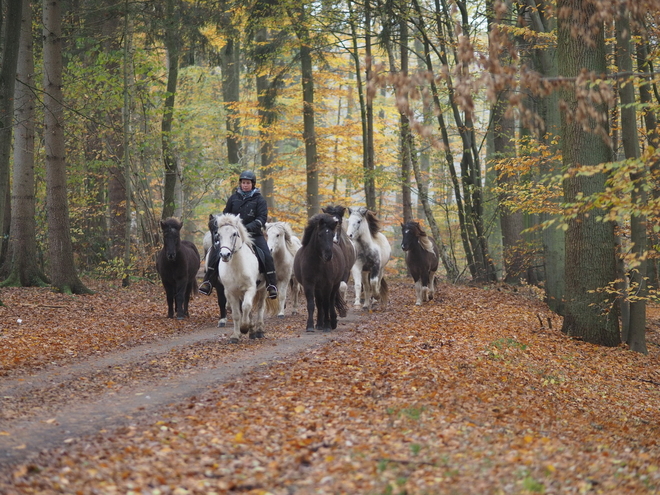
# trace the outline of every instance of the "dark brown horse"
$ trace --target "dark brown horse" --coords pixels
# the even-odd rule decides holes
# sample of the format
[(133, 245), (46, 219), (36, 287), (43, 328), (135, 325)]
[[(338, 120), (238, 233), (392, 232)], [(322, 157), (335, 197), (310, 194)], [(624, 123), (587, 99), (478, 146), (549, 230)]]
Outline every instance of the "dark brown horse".
[(352, 241), (348, 236), (342, 225), (344, 215), (346, 211), (346, 207), (337, 205), (338, 206), (329, 206), (322, 209), (323, 212), (331, 215), (337, 219), (338, 223), (335, 234), (335, 238), (334, 240), (341, 248), (344, 255), (346, 265), (345, 270), (340, 287), (340, 291), (342, 292), (342, 297), (346, 300), (348, 281), (351, 274), (351, 270), (356, 260), (356, 255), (357, 253)]
[(168, 318), (173, 318), (175, 309), (178, 320), (189, 316), (188, 305), (193, 289), (197, 288), (196, 276), (200, 266), (200, 258), (199, 253), (194, 243), (180, 239), (181, 222), (173, 217), (161, 222), (164, 246), (158, 254), (156, 266), (166, 293), (168, 308)]
[(303, 235), (302, 246), (297, 252), (294, 261), (294, 275), (303, 288), (307, 303), (308, 317), (305, 329), (309, 332), (314, 332), (313, 318), (315, 306), (317, 311), (317, 321), (316, 328), (325, 331), (337, 328), (337, 315), (345, 316), (347, 309), (346, 304), (339, 289), (345, 270), (345, 260), (342, 250), (334, 241), (335, 230), (337, 226), (337, 220), (331, 215), (322, 213), (312, 217), (309, 221)]
[[(218, 327), (225, 327), (227, 322), (227, 301), (224, 290), (224, 287), (217, 276), (217, 265), (212, 269), (216, 270), (216, 274), (212, 275), (209, 279), (209, 281), (216, 290), (218, 305), (220, 313), (220, 317), (217, 324)], [(208, 230), (203, 240), (203, 244), (205, 264), (205, 269), (209, 270), (210, 250), (219, 248), (214, 241), (217, 233), (217, 227), (214, 214), (209, 214)], [(218, 255), (215, 259), (219, 259)]]
[(428, 236), (421, 228), (418, 222), (411, 221), (401, 224), (403, 237), (401, 246), (405, 254), (405, 259), (408, 270), (415, 283), (416, 297), (416, 306), (433, 299), (435, 289), (434, 284), (435, 273), (438, 268), (439, 257), (437, 245), (434, 239)]

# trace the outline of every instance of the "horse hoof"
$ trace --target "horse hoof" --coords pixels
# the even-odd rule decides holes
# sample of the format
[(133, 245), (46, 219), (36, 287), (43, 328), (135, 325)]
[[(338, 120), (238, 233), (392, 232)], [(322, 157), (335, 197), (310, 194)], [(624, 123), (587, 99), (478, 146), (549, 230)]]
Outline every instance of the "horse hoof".
[(177, 320), (183, 320), (187, 317), (184, 316), (177, 316)]
[(311, 328), (307, 328), (306, 331), (306, 332), (313, 333), (315, 332), (315, 329), (310, 327)]
[(233, 338), (235, 337), (231, 338), (230, 337), (229, 342), (231, 344), (238, 344), (239, 340), (238, 338)]
[(278, 314), (277, 317), (280, 318), (285, 318), (285, 315), (283, 314)]
[(222, 321), (219, 321), (218, 323), (218, 327), (221, 328), (225, 327), (226, 326), (226, 322)]
[(256, 333), (250, 333), (248, 338), (252, 340), (257, 338)]

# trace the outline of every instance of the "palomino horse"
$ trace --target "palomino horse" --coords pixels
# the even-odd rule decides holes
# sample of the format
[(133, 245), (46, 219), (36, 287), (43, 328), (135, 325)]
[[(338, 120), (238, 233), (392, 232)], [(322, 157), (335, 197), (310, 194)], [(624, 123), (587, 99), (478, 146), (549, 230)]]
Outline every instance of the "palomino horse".
[(408, 270), (415, 283), (416, 299), (416, 305), (420, 305), (433, 299), (435, 290), (434, 282), (435, 274), (438, 268), (439, 261), (439, 257), (437, 245), (434, 239), (428, 236), (421, 228), (418, 222), (411, 221), (401, 224), (403, 237), (401, 247), (405, 254), (405, 259)]
[(284, 312), (288, 288), (291, 286), (292, 292), (292, 314), (296, 315), (298, 312), (299, 296), (301, 287), (293, 275), (293, 262), (296, 252), (301, 248), (301, 242), (299, 238), (294, 235), (290, 226), (287, 222), (275, 222), (265, 224), (268, 247), (272, 254), (276, 270), (279, 307), (278, 317), (284, 317)]
[[(224, 292), (224, 288), (217, 277), (213, 276), (209, 280), (216, 291), (220, 316), (217, 326), (220, 327), (225, 327), (227, 322), (227, 300)], [(208, 271), (210, 250), (219, 248), (214, 244), (213, 240), (215, 233), (210, 230), (206, 232), (203, 240), (203, 244), (205, 261), (205, 269)], [(211, 214), (209, 220), (209, 229), (215, 229), (215, 218), (213, 214)]]
[(278, 302), (266, 298), (266, 287), (265, 276), (259, 272), (259, 265), (252, 241), (239, 216), (231, 214), (215, 215), (215, 241), (220, 257), (217, 269), (218, 277), (224, 288), (225, 294), (231, 306), (234, 325), (234, 331), (230, 338), (230, 343), (238, 343), (241, 334), (249, 333), (250, 339), (260, 338), (264, 337), (264, 315), (267, 309), (273, 313)]
[(194, 243), (180, 239), (181, 222), (174, 218), (170, 218), (160, 222), (163, 235), (163, 247), (157, 257), (156, 267), (166, 293), (168, 308), (168, 318), (173, 318), (175, 309), (178, 320), (189, 316), (188, 306), (191, 295), (196, 284), (196, 276), (200, 266), (200, 258), (199, 253)]
[(356, 208), (349, 208), (349, 213), (347, 233), (349, 238), (353, 241), (357, 252), (356, 261), (351, 270), (355, 286), (355, 297), (354, 306), (358, 308), (361, 304), (361, 290), (364, 285), (364, 301), (362, 305), (363, 309), (371, 310), (373, 299), (379, 300), (383, 309), (387, 304), (389, 292), (384, 275), (384, 269), (391, 256), (391, 248), (387, 239), (380, 231), (380, 223), (375, 214), (364, 206)]
[(337, 225), (337, 221), (333, 216), (322, 213), (311, 217), (305, 230), (302, 241), (302, 246), (298, 251), (294, 260), (294, 273), (297, 280), (302, 284), (307, 302), (308, 317), (305, 329), (309, 332), (314, 332), (313, 318), (315, 306), (317, 311), (317, 319), (316, 328), (326, 332), (337, 327), (337, 315), (344, 317), (347, 311), (346, 304), (339, 289), (345, 269), (345, 262), (342, 250), (334, 241), (334, 235)]
[(322, 209), (322, 211), (335, 217), (338, 221), (338, 225), (335, 234), (335, 242), (341, 247), (345, 257), (346, 265), (345, 271), (340, 288), (342, 295), (345, 301), (347, 295), (348, 281), (351, 274), (351, 270), (355, 262), (357, 254), (355, 247), (343, 228), (343, 219), (346, 208), (343, 206), (336, 205), (338, 206), (329, 206)]

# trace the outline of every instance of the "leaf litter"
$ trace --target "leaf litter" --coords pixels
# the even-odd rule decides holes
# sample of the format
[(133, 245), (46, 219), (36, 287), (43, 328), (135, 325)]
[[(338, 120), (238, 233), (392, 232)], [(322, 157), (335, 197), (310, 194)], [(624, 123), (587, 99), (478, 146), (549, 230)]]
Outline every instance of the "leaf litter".
[[(543, 303), (506, 286), (481, 287), (440, 285), (434, 301), (421, 307), (414, 306), (414, 292), (409, 281), (393, 281), (389, 307), (361, 316), (341, 337), (301, 355), (264, 363), (247, 371), (244, 376), (122, 427), (74, 440), (0, 472), (0, 494), (90, 493), (199, 494), (224, 493), (277, 494), (311, 494), (660, 493), (660, 383), (657, 308), (650, 308), (647, 357), (621, 348), (603, 348), (569, 338), (560, 332), (561, 322)], [(131, 289), (105, 288), (93, 296), (64, 296), (41, 289), (4, 289), (1, 295), (6, 307), (0, 309), (0, 373), (12, 379), (32, 371), (104, 355), (148, 341), (157, 342), (217, 321), (214, 297), (191, 302), (191, 318), (183, 323), (164, 319), (164, 297), (157, 288), (140, 286)], [(142, 374), (157, 377), (209, 362), (236, 359), (273, 340), (230, 345), (217, 341), (214, 346), (194, 345), (177, 349), (168, 356), (78, 380), (85, 385), (68, 391), (69, 395), (92, 394), (106, 387), (127, 387)], [(304, 314), (283, 323), (269, 318), (274, 340), (291, 337), (304, 325)], [(31, 411), (29, 401), (14, 403), (9, 418)], [(54, 395), (41, 398), (45, 405), (65, 402)]]

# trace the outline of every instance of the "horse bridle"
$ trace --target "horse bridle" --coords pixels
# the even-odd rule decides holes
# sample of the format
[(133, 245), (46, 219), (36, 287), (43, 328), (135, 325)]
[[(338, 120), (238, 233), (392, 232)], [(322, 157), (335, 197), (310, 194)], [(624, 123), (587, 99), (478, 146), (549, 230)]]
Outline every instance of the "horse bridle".
[[(227, 246), (220, 245), (218, 248), (218, 252), (223, 262), (228, 262), (237, 250), (235, 248), (237, 240), (239, 236), (239, 230), (234, 226), (235, 234), (237, 234), (233, 237), (233, 241), (231, 247)], [(224, 249), (230, 250), (229, 251), (228, 255), (224, 255), (222, 251)], [(242, 246), (242, 244), (238, 249), (239, 251)]]

